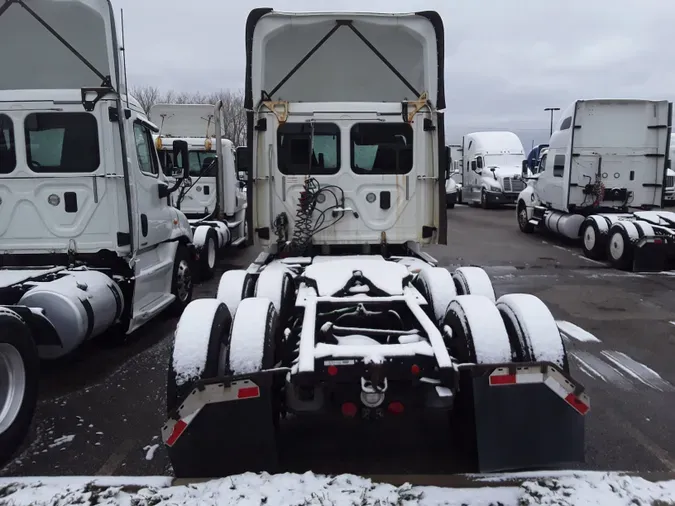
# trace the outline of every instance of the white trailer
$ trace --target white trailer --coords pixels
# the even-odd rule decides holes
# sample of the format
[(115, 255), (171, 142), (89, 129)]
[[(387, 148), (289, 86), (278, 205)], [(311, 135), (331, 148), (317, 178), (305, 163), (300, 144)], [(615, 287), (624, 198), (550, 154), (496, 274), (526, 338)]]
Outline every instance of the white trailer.
[(675, 170), (673, 170), (673, 161), (675, 158), (675, 134), (671, 134), (668, 167), (669, 167), (666, 172), (666, 178), (664, 198), (664, 206), (671, 206), (675, 205)]
[(161, 430), (177, 477), (234, 475), (247, 471), (278, 471), (279, 418), (288, 414), (312, 419), (369, 420), (388, 423), (399, 417), (433, 412), (451, 418), (451, 430), (477, 459), (481, 470), (539, 467), (584, 460), (584, 418), (590, 402), (581, 385), (571, 379), (562, 339), (549, 309), (532, 294), (509, 294), (498, 299), (484, 269), (463, 266), (451, 274), (424, 251), (421, 244), (446, 244), (445, 182), (450, 173), (448, 150), (444, 142), (444, 31), (440, 14), (430, 11), (407, 14), (353, 13), (285, 13), (256, 8), (246, 22), (248, 141), (237, 157), (240, 169), (248, 171), (255, 243), (265, 249), (247, 270), (230, 270), (222, 276), (216, 298), (191, 302), (178, 323), (167, 380), (168, 421)]
[[(120, 340), (169, 307), (179, 315), (192, 298), (193, 237), (186, 216), (169, 205), (170, 188), (162, 172), (151, 135), (158, 128), (149, 122), (137, 101), (126, 95), (121, 50), (112, 9), (108, 0), (36, 0), (29, 2), (3, 2), (0, 6), (0, 217), (0, 461), (6, 461), (26, 435), (37, 398), (38, 359), (58, 359), (76, 350), (85, 341), (102, 335)], [(176, 152), (188, 152), (184, 143), (176, 143)]]
[(222, 138), (222, 101), (214, 105), (202, 104), (155, 104), (150, 111), (150, 118), (161, 128), (155, 139), (164, 172), (172, 175), (175, 163), (171, 147), (174, 140), (179, 139), (188, 143), (189, 159), (189, 178), (185, 179), (172, 203), (187, 216), (193, 231), (200, 277), (207, 280), (213, 276), (216, 265), (217, 256), (229, 246), (245, 245), (248, 239), (246, 218), (247, 200), (244, 181), (238, 181), (235, 165), (236, 152), (232, 141)]
[(486, 209), (495, 205), (512, 204), (516, 202), (519, 192), (523, 190), (525, 185), (521, 178), (522, 161), (525, 157), (524, 149), (519, 138), (515, 133), (506, 131), (471, 132), (463, 137), (463, 174), (462, 201), (467, 204), (478, 205)]
[(594, 100), (577, 100), (564, 111), (547, 149), (542, 151), (538, 172), (529, 177), (523, 164), (523, 176), (529, 178), (529, 184), (518, 197), (517, 214), (519, 227), (525, 234), (541, 228), (571, 239), (581, 239), (584, 252), (588, 258), (599, 260), (607, 259), (615, 268), (645, 271), (662, 271), (675, 259), (675, 213), (662, 210), (667, 184), (667, 171), (671, 134), (672, 104), (666, 101), (627, 99), (598, 99)]

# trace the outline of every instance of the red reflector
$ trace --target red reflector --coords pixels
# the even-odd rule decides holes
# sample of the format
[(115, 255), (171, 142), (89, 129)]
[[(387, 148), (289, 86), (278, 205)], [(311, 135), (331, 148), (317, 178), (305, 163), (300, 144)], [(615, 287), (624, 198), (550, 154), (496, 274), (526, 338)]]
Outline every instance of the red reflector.
[(653, 243), (656, 244), (661, 244), (663, 243), (662, 239), (654, 239)]
[(420, 368), (417, 364), (413, 364), (411, 368), (411, 372), (413, 375), (417, 375), (419, 374), (421, 370)]
[(589, 407), (585, 404), (572, 393), (570, 393), (565, 397), (565, 401), (569, 404), (581, 414), (584, 415), (589, 411)]
[(331, 376), (336, 376), (338, 372), (338, 370), (336, 366), (332, 365), (327, 368), (327, 373)]
[(388, 408), (389, 412), (393, 413), (394, 414), (399, 414), (403, 412), (404, 410), (404, 406), (402, 403), (398, 402), (393, 402), (389, 404)]
[(175, 425), (173, 430), (169, 438), (167, 439), (166, 444), (169, 446), (173, 446), (178, 438), (179, 438), (186, 429), (188, 425), (183, 420), (179, 420)]
[(490, 385), (499, 385), (516, 384), (516, 375), (499, 375), (497, 376), (490, 376), (489, 381)]
[(237, 398), (240, 399), (254, 398), (260, 396), (259, 388), (256, 386), (252, 387), (247, 387), (238, 389)]
[(357, 407), (354, 403), (348, 402), (343, 404), (341, 408), (342, 412), (343, 415), (347, 417), (353, 417), (356, 415), (357, 411)]

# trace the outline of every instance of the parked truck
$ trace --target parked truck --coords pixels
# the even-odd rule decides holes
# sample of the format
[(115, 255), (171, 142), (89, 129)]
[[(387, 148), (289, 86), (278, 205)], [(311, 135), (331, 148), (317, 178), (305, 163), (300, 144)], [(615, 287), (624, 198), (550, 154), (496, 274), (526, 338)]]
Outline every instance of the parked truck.
[(461, 203), (462, 177), (462, 162), (461, 145), (448, 145), (449, 151), (451, 172), (449, 177), (446, 182), (446, 203), (448, 208), (454, 208), (455, 203)]
[[(84, 341), (104, 335), (109, 339), (123, 338), (168, 308), (179, 314), (191, 300), (194, 247), (186, 216), (169, 205), (171, 190), (162, 173), (151, 135), (158, 128), (149, 122), (138, 102), (127, 94), (113, 10), (107, 0), (39, 0), (28, 2), (3, 2), (0, 6), (0, 217), (0, 462), (6, 462), (27, 434), (37, 399), (39, 359), (58, 359), (76, 350)], [(187, 155), (187, 145), (177, 142), (174, 151)]]
[(172, 146), (176, 139), (188, 142), (189, 179), (185, 179), (173, 200), (174, 205), (187, 216), (194, 235), (193, 241), (196, 249), (198, 269), (201, 279), (210, 279), (214, 274), (217, 258), (229, 246), (245, 245), (247, 240), (247, 228), (246, 217), (247, 199), (243, 184), (238, 181), (235, 165), (235, 149), (233, 143), (222, 136), (222, 101), (214, 105), (204, 104), (156, 104), (150, 108), (150, 119), (159, 126), (160, 130), (155, 139), (162, 166), (167, 174), (171, 174), (181, 160), (174, 160)]
[(584, 255), (595, 260), (607, 260), (619, 270), (660, 271), (668, 267), (675, 258), (675, 213), (662, 210), (666, 192), (671, 134), (672, 104), (666, 101), (619, 99), (599, 99), (595, 100), (577, 100), (565, 110), (546, 150), (542, 152), (538, 174), (528, 175), (525, 161), (523, 165), (523, 178), (529, 178), (529, 185), (518, 196), (517, 216), (520, 229), (526, 233), (544, 229), (571, 239), (581, 239)]
[(664, 206), (671, 206), (675, 205), (675, 170), (673, 170), (673, 161), (675, 158), (675, 134), (671, 134), (668, 167), (666, 171), (666, 178), (664, 200)]
[(462, 201), (467, 204), (478, 205), (486, 209), (495, 205), (512, 204), (516, 202), (518, 195), (524, 188), (525, 184), (521, 179), (522, 162), (525, 157), (523, 145), (516, 133), (505, 131), (473, 132), (464, 136), (462, 144), (463, 152), (463, 174)]
[(322, 423), (322, 419), (390, 422), (400, 417), (433, 413), (450, 418), (449, 430), (477, 456), (480, 470), (539, 467), (584, 460), (584, 417), (591, 404), (581, 385), (570, 377), (567, 355), (553, 316), (543, 302), (529, 294), (508, 294), (497, 299), (489, 277), (481, 267), (463, 267), (449, 273), (421, 248), (423, 244), (448, 244), (444, 186), (450, 170), (444, 139), (444, 34), (441, 16), (433, 11), (404, 14), (356, 13), (287, 13), (255, 8), (246, 20), (246, 72), (247, 146), (238, 148), (238, 169), (248, 171), (255, 243), (265, 249), (248, 268), (224, 273), (215, 298), (192, 301), (180, 319), (174, 339), (167, 381), (168, 420), (161, 430), (176, 476), (217, 476), (278, 469), (277, 439), (284, 436), (278, 420), (288, 414)]

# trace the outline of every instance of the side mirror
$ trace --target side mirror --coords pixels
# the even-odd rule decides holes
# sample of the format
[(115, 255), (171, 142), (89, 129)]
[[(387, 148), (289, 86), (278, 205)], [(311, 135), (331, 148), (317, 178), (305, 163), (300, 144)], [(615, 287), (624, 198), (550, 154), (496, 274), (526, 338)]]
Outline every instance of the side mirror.
[[(181, 179), (187, 179), (189, 176), (189, 153), (188, 142), (180, 140), (175, 140), (173, 143), (173, 156), (174, 162), (176, 167), (179, 167), (180, 172), (179, 172)], [(180, 165), (177, 164), (179, 157), (181, 162)]]
[(477, 172), (477, 164), (475, 160), (473, 161), (471, 161), (471, 170), (475, 172), (476, 170)]
[(237, 171), (242, 172), (249, 172), (251, 168), (252, 162), (252, 153), (250, 148), (246, 146), (240, 146), (236, 148), (236, 167)]

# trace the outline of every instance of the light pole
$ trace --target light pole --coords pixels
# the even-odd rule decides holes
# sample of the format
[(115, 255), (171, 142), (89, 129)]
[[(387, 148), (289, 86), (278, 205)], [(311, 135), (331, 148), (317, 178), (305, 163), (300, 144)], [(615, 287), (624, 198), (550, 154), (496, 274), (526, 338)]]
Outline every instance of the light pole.
[(548, 107), (543, 110), (548, 111), (550, 111), (550, 136), (552, 135), (553, 125), (553, 115), (554, 111), (558, 111), (561, 109), (557, 107)]

